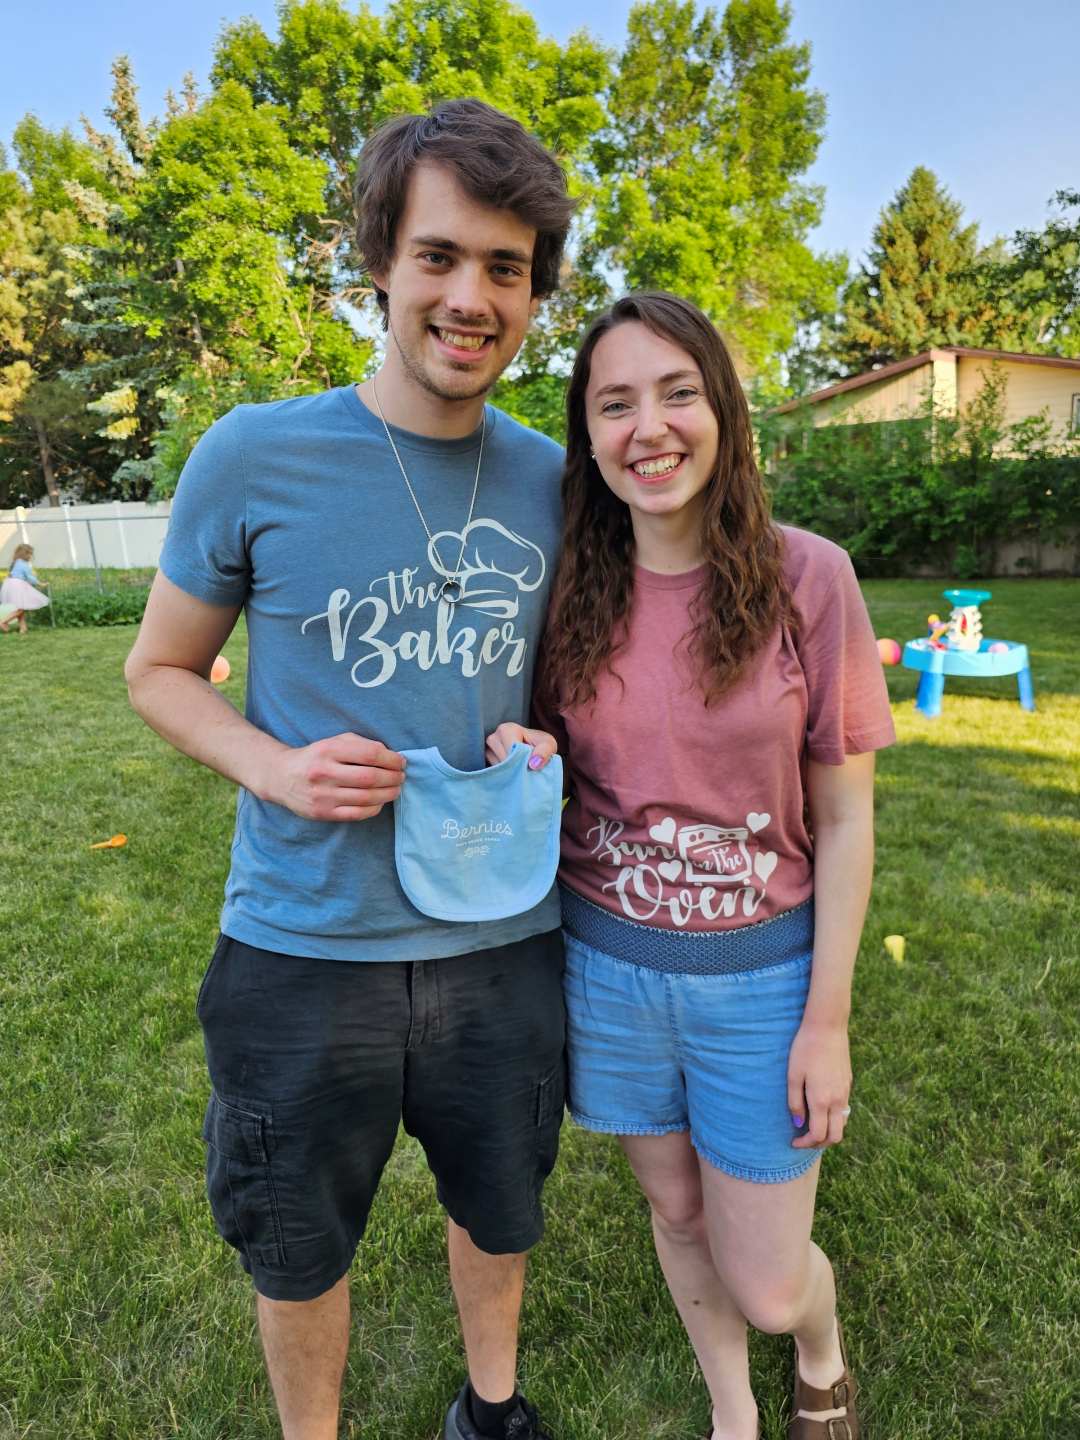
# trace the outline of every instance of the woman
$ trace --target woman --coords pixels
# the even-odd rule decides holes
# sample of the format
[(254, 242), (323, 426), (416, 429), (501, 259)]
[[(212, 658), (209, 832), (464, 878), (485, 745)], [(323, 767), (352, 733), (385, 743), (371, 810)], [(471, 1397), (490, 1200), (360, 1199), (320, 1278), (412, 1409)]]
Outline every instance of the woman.
[(728, 352), (706, 316), (686, 301), (660, 293), (625, 297), (591, 327), (569, 382), (564, 538), (537, 701), (538, 722), (557, 736), (570, 775), (560, 872), (566, 935), (571, 1113), (586, 1128), (616, 1134), (651, 1205), (657, 1255), (710, 1389), (714, 1440), (754, 1440), (758, 1419), (748, 1371), (747, 1326), (795, 1336), (798, 1356), (790, 1435), (796, 1440), (857, 1440), (858, 1425), (829, 1260), (810, 1239), (820, 1152), (842, 1139), (851, 1082), (847, 1028), (852, 974), (871, 882), (874, 752), (896, 738), (873, 634), (848, 556), (823, 538), (770, 523), (744, 396)]
[(20, 633), (27, 633), (26, 612), (47, 606), (51, 602), (35, 588), (41, 584), (32, 567), (33, 547), (27, 544), (20, 544), (15, 549), (10, 571), (0, 587), (0, 606), (13, 607), (0, 617), (0, 631), (7, 633), (9, 621), (18, 619)]

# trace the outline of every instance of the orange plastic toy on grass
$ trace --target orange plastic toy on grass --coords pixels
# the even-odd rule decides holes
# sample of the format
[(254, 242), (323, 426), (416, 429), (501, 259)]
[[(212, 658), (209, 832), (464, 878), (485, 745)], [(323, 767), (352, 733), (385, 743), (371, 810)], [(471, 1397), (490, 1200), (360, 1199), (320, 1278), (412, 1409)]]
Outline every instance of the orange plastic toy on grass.
[(106, 841), (90, 845), (90, 849), (113, 848), (119, 848), (126, 844), (127, 837), (123, 834), (119, 834)]
[(214, 684), (220, 684), (229, 678), (231, 667), (229, 662), (224, 656), (220, 655), (214, 661), (211, 672), (211, 682)]

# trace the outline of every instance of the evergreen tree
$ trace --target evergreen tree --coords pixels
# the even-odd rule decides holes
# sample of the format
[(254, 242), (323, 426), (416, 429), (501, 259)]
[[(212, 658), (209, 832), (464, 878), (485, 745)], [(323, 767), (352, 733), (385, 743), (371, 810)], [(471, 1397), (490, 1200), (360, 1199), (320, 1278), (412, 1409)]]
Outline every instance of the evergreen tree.
[(963, 210), (928, 168), (916, 167), (907, 181), (881, 213), (867, 258), (845, 291), (838, 327), (830, 349), (844, 371), (856, 374), (945, 344), (1015, 348), (1021, 339), (1023, 320), (1016, 306), (994, 295), (990, 281), (993, 264), (1001, 258), (1001, 246), (979, 247), (976, 225), (962, 225)]

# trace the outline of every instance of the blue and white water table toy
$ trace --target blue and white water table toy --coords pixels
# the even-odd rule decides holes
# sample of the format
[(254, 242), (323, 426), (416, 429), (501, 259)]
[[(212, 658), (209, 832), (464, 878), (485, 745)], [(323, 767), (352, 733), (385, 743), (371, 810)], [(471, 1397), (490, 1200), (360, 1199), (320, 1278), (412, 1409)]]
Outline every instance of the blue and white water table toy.
[(921, 672), (915, 707), (927, 719), (941, 714), (945, 675), (980, 677), (1017, 674), (1019, 701), (1024, 710), (1034, 711), (1034, 703), (1028, 649), (1023, 643), (984, 638), (982, 631), (982, 621), (979, 606), (992, 598), (991, 591), (952, 589), (942, 593), (953, 606), (948, 622), (943, 624), (936, 615), (930, 617), (928, 636), (907, 642), (901, 663), (906, 667)]

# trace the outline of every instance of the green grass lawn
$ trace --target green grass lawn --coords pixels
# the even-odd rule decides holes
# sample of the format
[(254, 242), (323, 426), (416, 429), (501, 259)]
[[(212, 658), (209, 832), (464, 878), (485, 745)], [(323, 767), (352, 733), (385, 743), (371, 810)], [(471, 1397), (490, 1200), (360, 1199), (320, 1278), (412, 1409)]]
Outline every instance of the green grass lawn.
[[(914, 674), (889, 671), (901, 743), (879, 760), (877, 880), (856, 979), (854, 1112), (845, 1146), (825, 1157), (817, 1237), (837, 1266), (847, 1333), (872, 1440), (1062, 1440), (1080, 1436), (1080, 1051), (1077, 874), (1080, 834), (1080, 581), (1001, 581), (986, 609), (987, 630), (1031, 646), (1038, 713), (1020, 712), (1013, 682), (947, 682), (944, 716), (930, 723), (913, 714)], [(213, 1229), (203, 1196), (200, 1120), (208, 1091), (193, 1003), (214, 936), (232, 829), (233, 787), (169, 750), (128, 709), (120, 669), (134, 630), (36, 631), (0, 638), (4, 818), (0, 848), (0, 1437), (262, 1440), (278, 1432), (255, 1333), (248, 1281)], [(547, 1192), (548, 1232), (531, 1265), (523, 1333), (523, 1379), (560, 1440), (697, 1440), (707, 1429), (708, 1403), (652, 1254), (646, 1211), (613, 1141), (566, 1126), (561, 1161)], [(395, 1154), (352, 1274), (356, 1322), (340, 1433), (369, 1440), (434, 1440), (463, 1369), (443, 1255), (443, 1220), (418, 1151), (405, 1141)], [(939, 582), (869, 582), (865, 586), (878, 634), (904, 641), (943, 605)], [(783, 1436), (791, 1371), (790, 1342), (753, 1336), (752, 1353), (767, 1440)], [(234, 671), (225, 693), (241, 701), (245, 640), (239, 633), (226, 648)], [(907, 960), (898, 968), (881, 946), (890, 932), (907, 936)], [(126, 849), (89, 850), (118, 831), (129, 837)]]

